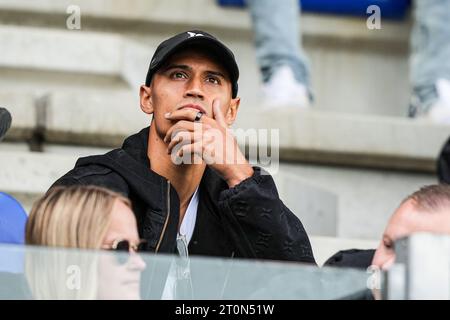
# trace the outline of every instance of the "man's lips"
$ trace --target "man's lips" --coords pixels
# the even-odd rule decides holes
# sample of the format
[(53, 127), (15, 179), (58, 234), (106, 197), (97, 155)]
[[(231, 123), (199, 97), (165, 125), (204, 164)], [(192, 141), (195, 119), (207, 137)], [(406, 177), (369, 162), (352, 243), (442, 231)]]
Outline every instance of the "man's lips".
[(203, 113), (203, 114), (207, 114), (206, 110), (201, 106), (200, 105), (192, 104), (188, 104), (183, 106), (179, 109), (192, 108), (190, 109), (195, 109)]

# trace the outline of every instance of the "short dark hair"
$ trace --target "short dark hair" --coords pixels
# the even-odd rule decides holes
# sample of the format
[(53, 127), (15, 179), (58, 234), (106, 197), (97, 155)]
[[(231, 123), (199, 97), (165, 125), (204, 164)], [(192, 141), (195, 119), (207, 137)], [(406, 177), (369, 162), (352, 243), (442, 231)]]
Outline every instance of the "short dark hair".
[(433, 185), (428, 185), (422, 187), (417, 191), (408, 196), (402, 203), (411, 200), (414, 202), (414, 206), (418, 209), (423, 210), (427, 212), (432, 212), (439, 211), (447, 208), (450, 212), (450, 184), (435, 184)]

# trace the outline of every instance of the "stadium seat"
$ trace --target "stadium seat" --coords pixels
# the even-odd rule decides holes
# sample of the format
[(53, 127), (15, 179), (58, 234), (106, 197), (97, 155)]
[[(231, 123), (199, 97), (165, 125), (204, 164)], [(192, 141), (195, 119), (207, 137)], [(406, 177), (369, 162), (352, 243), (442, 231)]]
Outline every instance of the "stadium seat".
[(25, 237), (25, 226), (27, 218), (27, 214), (19, 202), (15, 199), (9, 195), (4, 193), (0, 192), (0, 243), (19, 244), (23, 244)]
[[(377, 5), (380, 9), (381, 15), (383, 18), (394, 19), (403, 19), (411, 2), (410, 0), (299, 0), (302, 6), (302, 10), (306, 12), (311, 12), (331, 14), (344, 15), (367, 16), (367, 8), (372, 5)], [(219, 5), (224, 6), (230, 6), (241, 7), (245, 6), (245, 0), (218, 0)]]

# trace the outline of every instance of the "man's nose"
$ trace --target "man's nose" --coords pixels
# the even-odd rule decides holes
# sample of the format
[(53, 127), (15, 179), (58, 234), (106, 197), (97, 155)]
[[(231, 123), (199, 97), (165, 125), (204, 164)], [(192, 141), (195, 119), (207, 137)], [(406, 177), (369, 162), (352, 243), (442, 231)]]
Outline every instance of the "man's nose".
[(204, 94), (201, 79), (196, 78), (192, 78), (187, 83), (186, 91), (185, 92), (184, 96), (186, 97), (195, 98), (203, 100), (204, 98)]

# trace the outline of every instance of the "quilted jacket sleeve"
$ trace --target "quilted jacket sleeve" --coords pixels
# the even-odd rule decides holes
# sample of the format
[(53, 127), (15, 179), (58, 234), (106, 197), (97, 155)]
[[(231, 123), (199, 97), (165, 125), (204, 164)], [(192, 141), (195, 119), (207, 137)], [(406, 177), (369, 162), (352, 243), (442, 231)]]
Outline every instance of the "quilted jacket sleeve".
[(259, 168), (254, 167), (255, 174), (232, 188), (222, 191), (219, 201), (219, 209), (227, 222), (233, 241), (238, 249), (238, 254), (245, 257), (249, 257), (278, 260), (284, 260), (315, 263), (312, 250), (308, 236), (301, 222), (283, 203), (280, 199), (274, 182), (271, 176)]

